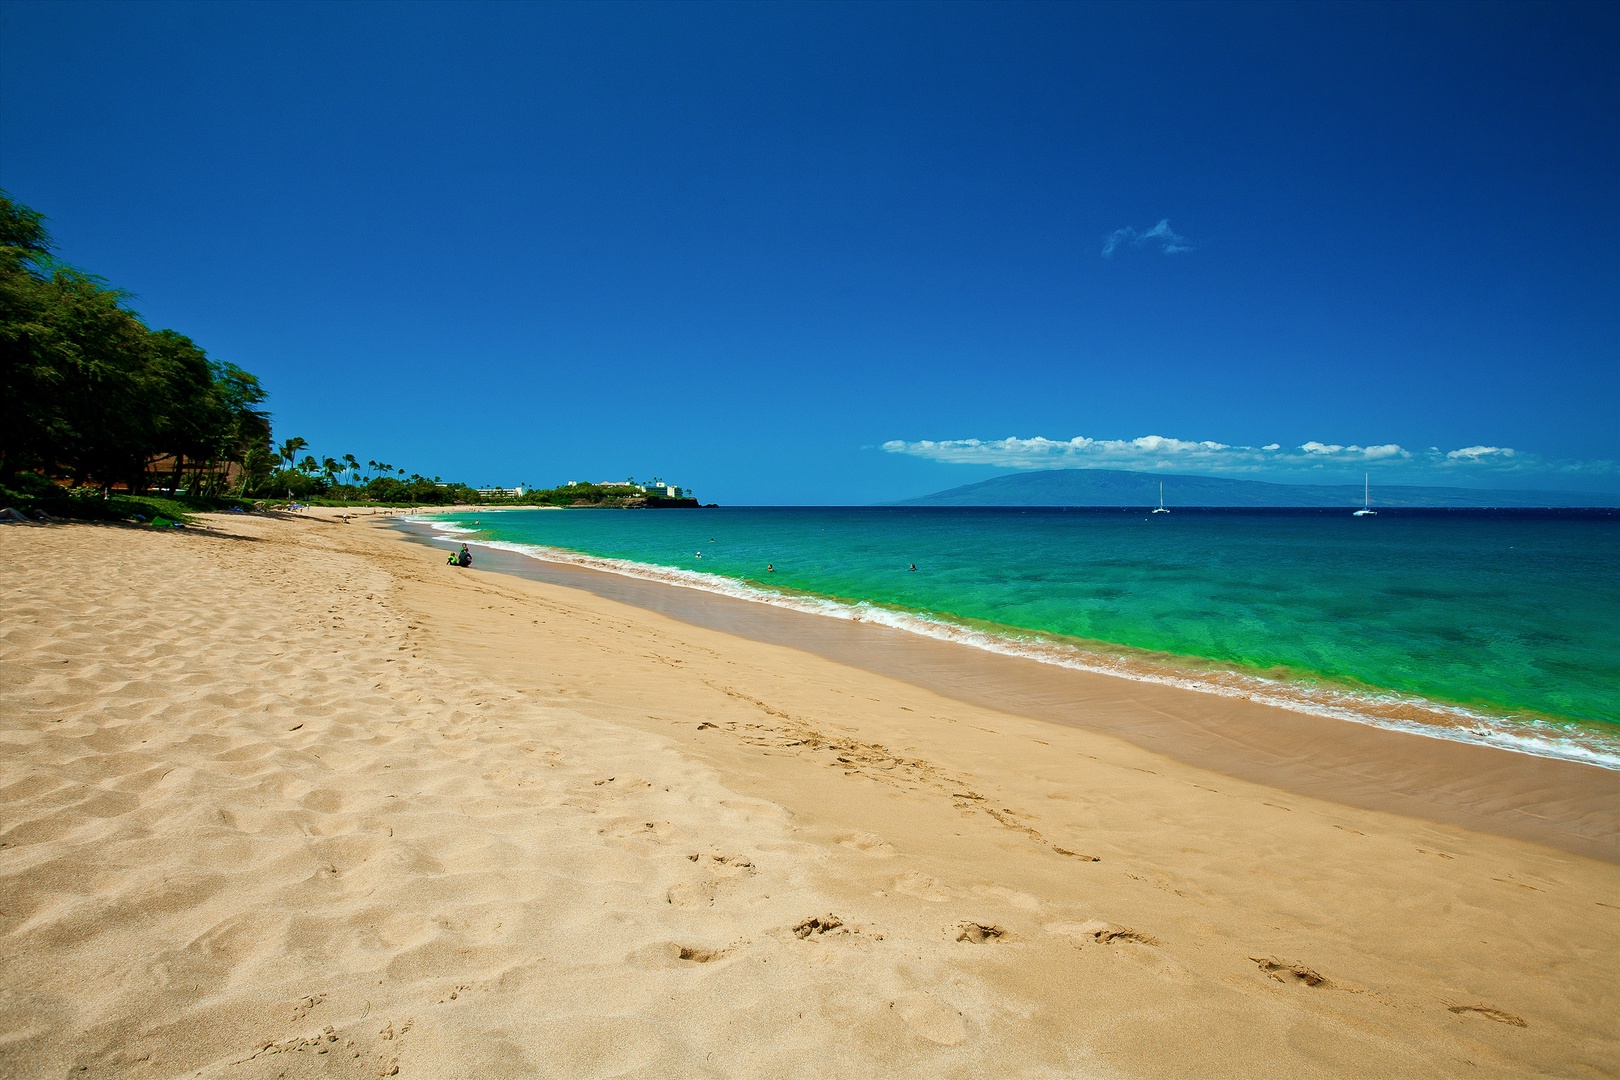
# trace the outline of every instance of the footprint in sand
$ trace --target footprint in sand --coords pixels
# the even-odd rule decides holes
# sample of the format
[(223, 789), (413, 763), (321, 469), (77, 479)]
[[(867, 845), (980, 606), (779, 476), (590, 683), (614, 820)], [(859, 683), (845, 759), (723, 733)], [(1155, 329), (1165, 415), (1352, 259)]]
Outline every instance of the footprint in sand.
[(1114, 923), (1097, 920), (1091, 920), (1081, 923), (1060, 923), (1048, 924), (1044, 928), (1047, 932), (1079, 939), (1089, 939), (1101, 944), (1132, 943), (1156, 947), (1160, 942), (1151, 935)]
[(677, 882), (667, 890), (666, 901), (673, 906), (685, 908), (712, 907), (725, 888), (752, 876), (757, 872), (752, 861), (742, 856), (692, 854), (686, 858), (701, 865), (706, 874), (699, 880)]
[(955, 940), (959, 942), (968, 942), (976, 944), (984, 944), (1009, 940), (1009, 935), (1005, 928), (995, 924), (985, 924), (974, 921), (960, 923)]
[(955, 897), (954, 892), (937, 879), (915, 871), (911, 871), (903, 875), (894, 882), (894, 892), (935, 903), (947, 902)]
[(966, 1020), (961, 1012), (927, 992), (919, 990), (902, 995), (889, 1003), (910, 1031), (923, 1039), (943, 1046), (955, 1046), (965, 1041), (967, 1034)]
[(987, 898), (1014, 906), (1029, 911), (1037, 911), (1041, 906), (1041, 901), (1029, 894), (1001, 886), (981, 886), (973, 887), (972, 892), (978, 897)]
[(850, 848), (871, 856), (883, 858), (891, 857), (897, 854), (896, 849), (880, 836), (867, 832), (861, 832), (838, 837), (836, 841), (840, 846)]
[(638, 822), (620, 820), (614, 823), (613, 835), (617, 838), (651, 842), (660, 845), (667, 845), (684, 842), (686, 836), (679, 828), (666, 821), (646, 821)]
[(1282, 961), (1275, 957), (1250, 957), (1260, 970), (1277, 981), (1286, 983), (1296, 981), (1312, 987), (1321, 986), (1331, 988), (1334, 984), (1324, 976), (1312, 969), (1300, 963)]
[(678, 959), (695, 963), (708, 963), (723, 956), (726, 951), (701, 947), (679, 946)]
[(824, 915), (809, 917), (794, 925), (791, 929), (795, 937), (801, 940), (817, 940), (828, 936), (841, 937), (848, 935), (861, 935), (874, 941), (882, 941), (884, 935), (847, 922), (837, 915), (829, 913)]
[(311, 1010), (326, 1000), (326, 994), (321, 993), (304, 996), (294, 1008), (291, 1021), (296, 1022), (305, 1018)]
[(680, 968), (692, 964), (704, 964), (713, 962), (726, 956), (730, 949), (682, 945), (676, 942), (662, 942), (644, 946), (631, 952), (624, 960), (628, 966), (643, 969), (661, 969)]
[(1527, 1023), (1522, 1018), (1486, 1005), (1474, 1005), (1456, 1004), (1447, 1002), (1446, 1007), (1453, 1014), (1475, 1014), (1496, 1022), (1518, 1027), (1528, 1027)]

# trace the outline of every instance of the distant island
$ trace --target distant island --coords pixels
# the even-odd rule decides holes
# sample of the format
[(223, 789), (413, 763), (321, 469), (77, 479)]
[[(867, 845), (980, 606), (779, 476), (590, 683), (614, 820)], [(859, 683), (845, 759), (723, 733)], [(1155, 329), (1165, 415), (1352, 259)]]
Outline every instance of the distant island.
[[(1085, 507), (1149, 506), (1158, 504), (1160, 482), (1164, 484), (1165, 504), (1171, 507), (1349, 507), (1363, 504), (1362, 485), (1291, 484), (1179, 474), (1165, 474), (1121, 470), (1069, 469), (1023, 473), (1000, 477), (891, 504), (903, 506), (1058, 506)], [(1585, 492), (1557, 492), (1379, 484), (1374, 482), (1372, 502), (1376, 508), (1535, 508), (1620, 507), (1620, 495)]]

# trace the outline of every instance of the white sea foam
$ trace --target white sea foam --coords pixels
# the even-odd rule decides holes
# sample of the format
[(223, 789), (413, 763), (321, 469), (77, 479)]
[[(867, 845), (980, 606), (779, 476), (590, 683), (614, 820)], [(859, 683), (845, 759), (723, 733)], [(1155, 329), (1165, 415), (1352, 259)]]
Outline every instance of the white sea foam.
[[(1530, 717), (1494, 715), (1393, 692), (1370, 692), (1288, 682), (1226, 669), (1176, 671), (1169, 660), (1115, 654), (1015, 631), (987, 631), (927, 614), (803, 594), (781, 592), (719, 575), (590, 555), (546, 546), (481, 539), (473, 545), (509, 551), (542, 561), (564, 564), (839, 619), (885, 626), (925, 637), (1071, 669), (1257, 702), (1294, 711), (1429, 737), (1490, 746), (1534, 756), (1566, 760), (1620, 771), (1620, 739), (1591, 729)], [(479, 531), (432, 517), (414, 516), (406, 518), (445, 533), (465, 534)]]

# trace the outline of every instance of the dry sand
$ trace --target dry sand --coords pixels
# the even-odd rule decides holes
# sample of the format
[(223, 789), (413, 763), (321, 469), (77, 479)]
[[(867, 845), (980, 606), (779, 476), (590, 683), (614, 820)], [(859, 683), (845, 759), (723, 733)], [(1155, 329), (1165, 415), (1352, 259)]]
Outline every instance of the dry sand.
[[(719, 631), (574, 588), (443, 565), (443, 558), (366, 520), (219, 516), (207, 532), (65, 525), (0, 527), (0, 1074), (7, 1076), (1413, 1076), (1610, 1076), (1620, 1073), (1620, 830), (1616, 773), (1322, 722), (1311, 728), (1310, 768), (1273, 769), (1269, 711), (1097, 679), (1089, 696), (1008, 693), (999, 708), (984, 689)], [(1213, 731), (1206, 741), (1154, 747), (1153, 716), (1169, 731)], [(1396, 766), (1335, 779), (1334, 760), (1374, 761), (1380, 752)]]

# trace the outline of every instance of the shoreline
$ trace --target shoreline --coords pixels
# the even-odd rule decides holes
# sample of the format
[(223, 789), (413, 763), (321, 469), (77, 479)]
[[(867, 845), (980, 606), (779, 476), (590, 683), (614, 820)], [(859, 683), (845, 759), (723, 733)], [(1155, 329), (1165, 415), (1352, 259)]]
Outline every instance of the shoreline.
[[(827, 659), (905, 681), (965, 702), (1117, 736), (1189, 764), (1301, 794), (1557, 846), (1574, 853), (1620, 864), (1620, 776), (1605, 766), (1378, 726), (1121, 676), (1073, 669), (927, 637), (880, 624), (847, 621), (667, 583), (590, 568), (482, 543), (479, 568), (577, 589), (735, 636), (804, 650)], [(395, 521), (390, 527), (423, 547), (445, 542), (444, 534), (421, 522)]]
[[(514, 552), (536, 560), (730, 597), (836, 619), (885, 625), (923, 637), (1066, 668), (1279, 707), (1294, 712), (1620, 771), (1620, 723), (1537, 712), (1533, 709), (1444, 700), (1408, 690), (1387, 689), (1305, 669), (1249, 668), (1235, 662), (1162, 652), (1106, 641), (1094, 641), (978, 619), (962, 619), (880, 602), (774, 588), (764, 582), (655, 563), (646, 563), (502, 539), (481, 538), (468, 541), (484, 549)], [(439, 537), (463, 540), (480, 532), (424, 514), (408, 518), (410, 527), (424, 526)]]
[[(317, 510), (296, 516), (218, 515), (189, 530), (54, 525), (0, 530), (8, 616), (0, 635), (0, 932), (0, 1074), (237, 1077), (344, 1075), (850, 1075), (1159, 1077), (1608, 1075), (1620, 1067), (1620, 1044), (1602, 1004), (1619, 992), (1617, 865), (1488, 825), (1553, 811), (1552, 832), (1592, 839), (1615, 822), (1601, 792), (1539, 790), (1523, 756), (1321, 721), (1288, 768), (1212, 768), (1280, 757), (1254, 707), (1210, 713), (1216, 698), (994, 657), (987, 671), (944, 643), (596, 573), (598, 587), (640, 588), (646, 607), (533, 577), (457, 568), (390, 526)], [(1473, 826), (1391, 810), (1389, 767), (1429, 773), (1432, 805), (1460, 807)], [(1352, 734), (1383, 749), (1341, 782), (1380, 794), (1363, 807), (1325, 782)], [(1496, 806), (1460, 764), (1494, 753)], [(1400, 759), (1423, 743), (1444, 765)]]

